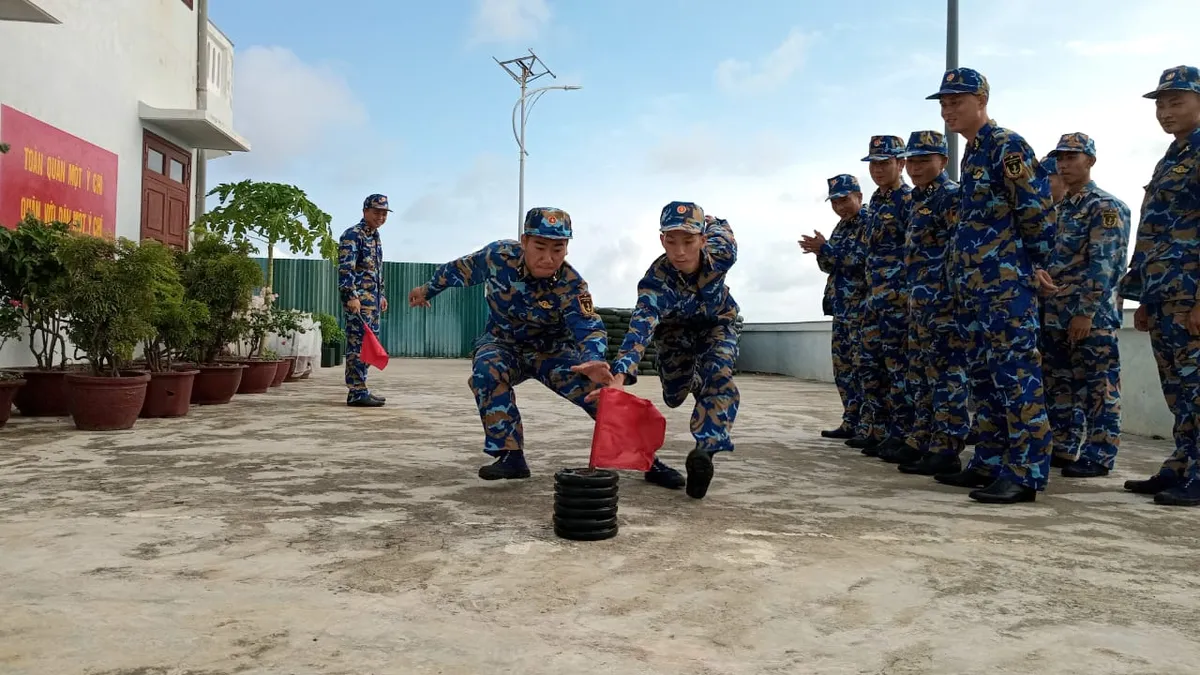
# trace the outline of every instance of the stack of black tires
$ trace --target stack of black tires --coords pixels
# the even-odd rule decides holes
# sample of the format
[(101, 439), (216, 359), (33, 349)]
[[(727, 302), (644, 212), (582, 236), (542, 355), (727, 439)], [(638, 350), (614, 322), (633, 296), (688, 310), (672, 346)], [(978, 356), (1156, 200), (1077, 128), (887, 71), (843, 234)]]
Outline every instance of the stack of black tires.
[(580, 541), (597, 541), (615, 537), (619, 529), (617, 521), (618, 501), (618, 473), (610, 470), (584, 468), (580, 469), (562, 469), (555, 473), (555, 491), (553, 525), (556, 536), (564, 539)]

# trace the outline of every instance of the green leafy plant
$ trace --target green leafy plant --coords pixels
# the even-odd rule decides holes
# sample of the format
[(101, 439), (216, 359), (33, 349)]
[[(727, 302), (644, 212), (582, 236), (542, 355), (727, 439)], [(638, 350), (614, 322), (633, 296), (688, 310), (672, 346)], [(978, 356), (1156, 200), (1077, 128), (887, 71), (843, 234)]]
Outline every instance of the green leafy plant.
[(0, 154), (5, 154), (9, 152), (11, 148), (10, 144), (4, 143), (0, 143)]
[(262, 352), (263, 359), (268, 360), (279, 360), (280, 356), (279, 353), (274, 350), (269, 348), (264, 348)]
[(185, 290), (185, 297), (204, 305), (207, 311), (207, 318), (197, 322), (195, 335), (186, 351), (187, 357), (199, 364), (213, 364), (227, 346), (243, 338), (249, 329), (247, 313), (254, 291), (262, 282), (262, 269), (250, 256), (251, 247), (248, 242), (229, 242), (210, 235), (198, 234), (190, 251), (180, 255), (180, 278)]
[(139, 343), (156, 335), (152, 319), (156, 303), (155, 282), (175, 270), (170, 250), (160, 245), (141, 245), (123, 237), (116, 240), (75, 233), (66, 238), (61, 245), (60, 256), (66, 273), (62, 293), (70, 340), (87, 361), (93, 376), (119, 376), (132, 360), (134, 350)]
[(156, 276), (152, 281), (155, 300), (150, 322), (154, 328), (154, 335), (143, 341), (143, 352), (149, 369), (154, 372), (164, 372), (171, 369), (172, 365), (195, 340), (200, 326), (209, 319), (208, 308), (201, 302), (187, 297), (180, 276), (180, 268), (184, 254), (152, 240), (142, 242), (142, 247), (157, 246), (163, 247), (170, 258), (170, 266), (155, 267)]
[(346, 336), (344, 331), (340, 326), (337, 319), (333, 315), (326, 313), (319, 313), (314, 315), (314, 320), (318, 323), (322, 338), (322, 344), (337, 344), (343, 342)]
[(14, 229), (0, 228), (0, 295), (20, 301), (22, 317), (29, 332), (28, 346), (35, 358), (38, 369), (66, 368), (67, 357), (64, 336), (64, 322), (62, 289), (66, 271), (59, 256), (61, 244), (72, 235), (69, 224), (58, 222), (45, 223), (28, 215)]
[[(20, 301), (16, 299), (0, 296), (0, 350), (11, 339), (18, 339), (24, 326), (23, 313)], [(0, 371), (0, 380), (11, 379), (17, 379), (17, 374)]]

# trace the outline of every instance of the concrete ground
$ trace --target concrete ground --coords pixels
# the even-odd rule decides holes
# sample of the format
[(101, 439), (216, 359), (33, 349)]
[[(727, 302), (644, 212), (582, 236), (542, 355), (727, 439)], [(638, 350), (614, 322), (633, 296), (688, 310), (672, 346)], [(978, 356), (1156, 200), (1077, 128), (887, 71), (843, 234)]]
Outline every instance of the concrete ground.
[[(699, 502), (622, 474), (618, 538), (580, 544), (556, 538), (550, 527), (554, 469), (587, 465), (591, 420), (533, 381), (518, 387), (534, 479), (503, 483), (479, 482), (481, 429), (467, 384), (468, 362), (397, 360), (371, 377), (388, 408), (346, 409), (339, 370), (331, 369), (264, 395), (237, 397), (230, 405), (195, 408), (186, 420), (141, 420), (133, 432), (77, 433), (68, 421), (14, 418), (0, 433), (0, 673), (60, 675), (490, 673), (884, 674), (1083, 673), (1195, 674), (1200, 668), (1197, 510), (1163, 508), (1120, 489), (1123, 479), (1147, 476), (1168, 451), (1168, 442), (1126, 437), (1114, 476), (1090, 480), (1055, 479), (1036, 504), (1002, 507), (973, 504), (964, 492), (911, 476), (816, 435), (839, 419), (839, 404), (832, 386), (769, 376), (739, 376), (744, 405), (735, 430), (738, 452), (721, 458), (709, 497)], [(671, 411), (664, 459), (679, 466), (690, 445), (687, 407)], [(648, 379), (633, 391), (660, 403), (655, 381)]]

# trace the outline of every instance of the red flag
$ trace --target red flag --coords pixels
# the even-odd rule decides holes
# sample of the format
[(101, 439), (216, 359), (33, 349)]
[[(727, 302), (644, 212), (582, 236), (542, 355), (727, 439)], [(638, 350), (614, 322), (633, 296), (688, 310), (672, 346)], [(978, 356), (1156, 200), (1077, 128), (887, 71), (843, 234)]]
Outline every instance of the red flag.
[(606, 388), (601, 390), (591, 448), (590, 466), (594, 468), (648, 471), (651, 467), (657, 451), (665, 442), (666, 420), (652, 402), (621, 390)]
[(359, 357), (366, 364), (374, 366), (381, 370), (385, 369), (389, 361), (389, 357), (386, 351), (378, 340), (373, 331), (364, 323), (363, 328), (364, 330), (363, 341)]

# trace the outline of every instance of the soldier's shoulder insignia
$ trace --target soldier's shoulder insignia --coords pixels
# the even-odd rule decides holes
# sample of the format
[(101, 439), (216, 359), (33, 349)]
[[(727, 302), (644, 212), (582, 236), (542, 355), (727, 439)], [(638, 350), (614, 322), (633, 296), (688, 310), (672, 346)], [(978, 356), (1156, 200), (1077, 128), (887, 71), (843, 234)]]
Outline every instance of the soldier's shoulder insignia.
[(885, 211), (880, 214), (880, 217), (885, 220), (890, 220), (894, 218), (893, 214)]
[(590, 292), (585, 291), (579, 295), (579, 302), (582, 313), (589, 316), (595, 316), (596, 314), (594, 307), (593, 300)]
[(542, 300), (537, 303), (541, 308), (547, 310), (552, 309), (553, 305), (550, 301), (546, 300)]
[(931, 214), (933, 212), (927, 207), (923, 207), (919, 209), (919, 213), (922, 215), (926, 216)]
[(1179, 174), (1183, 174), (1188, 172), (1188, 167), (1183, 165), (1177, 165), (1171, 170), (1175, 173)]
[(1019, 152), (1014, 151), (1005, 155), (1002, 161), (1003, 166), (1006, 176), (1011, 179), (1015, 179), (1021, 176), (1024, 170), (1025, 162), (1023, 155)]
[(1120, 221), (1118, 211), (1114, 209), (1107, 209), (1103, 211), (1101, 216), (1104, 227), (1116, 227)]

